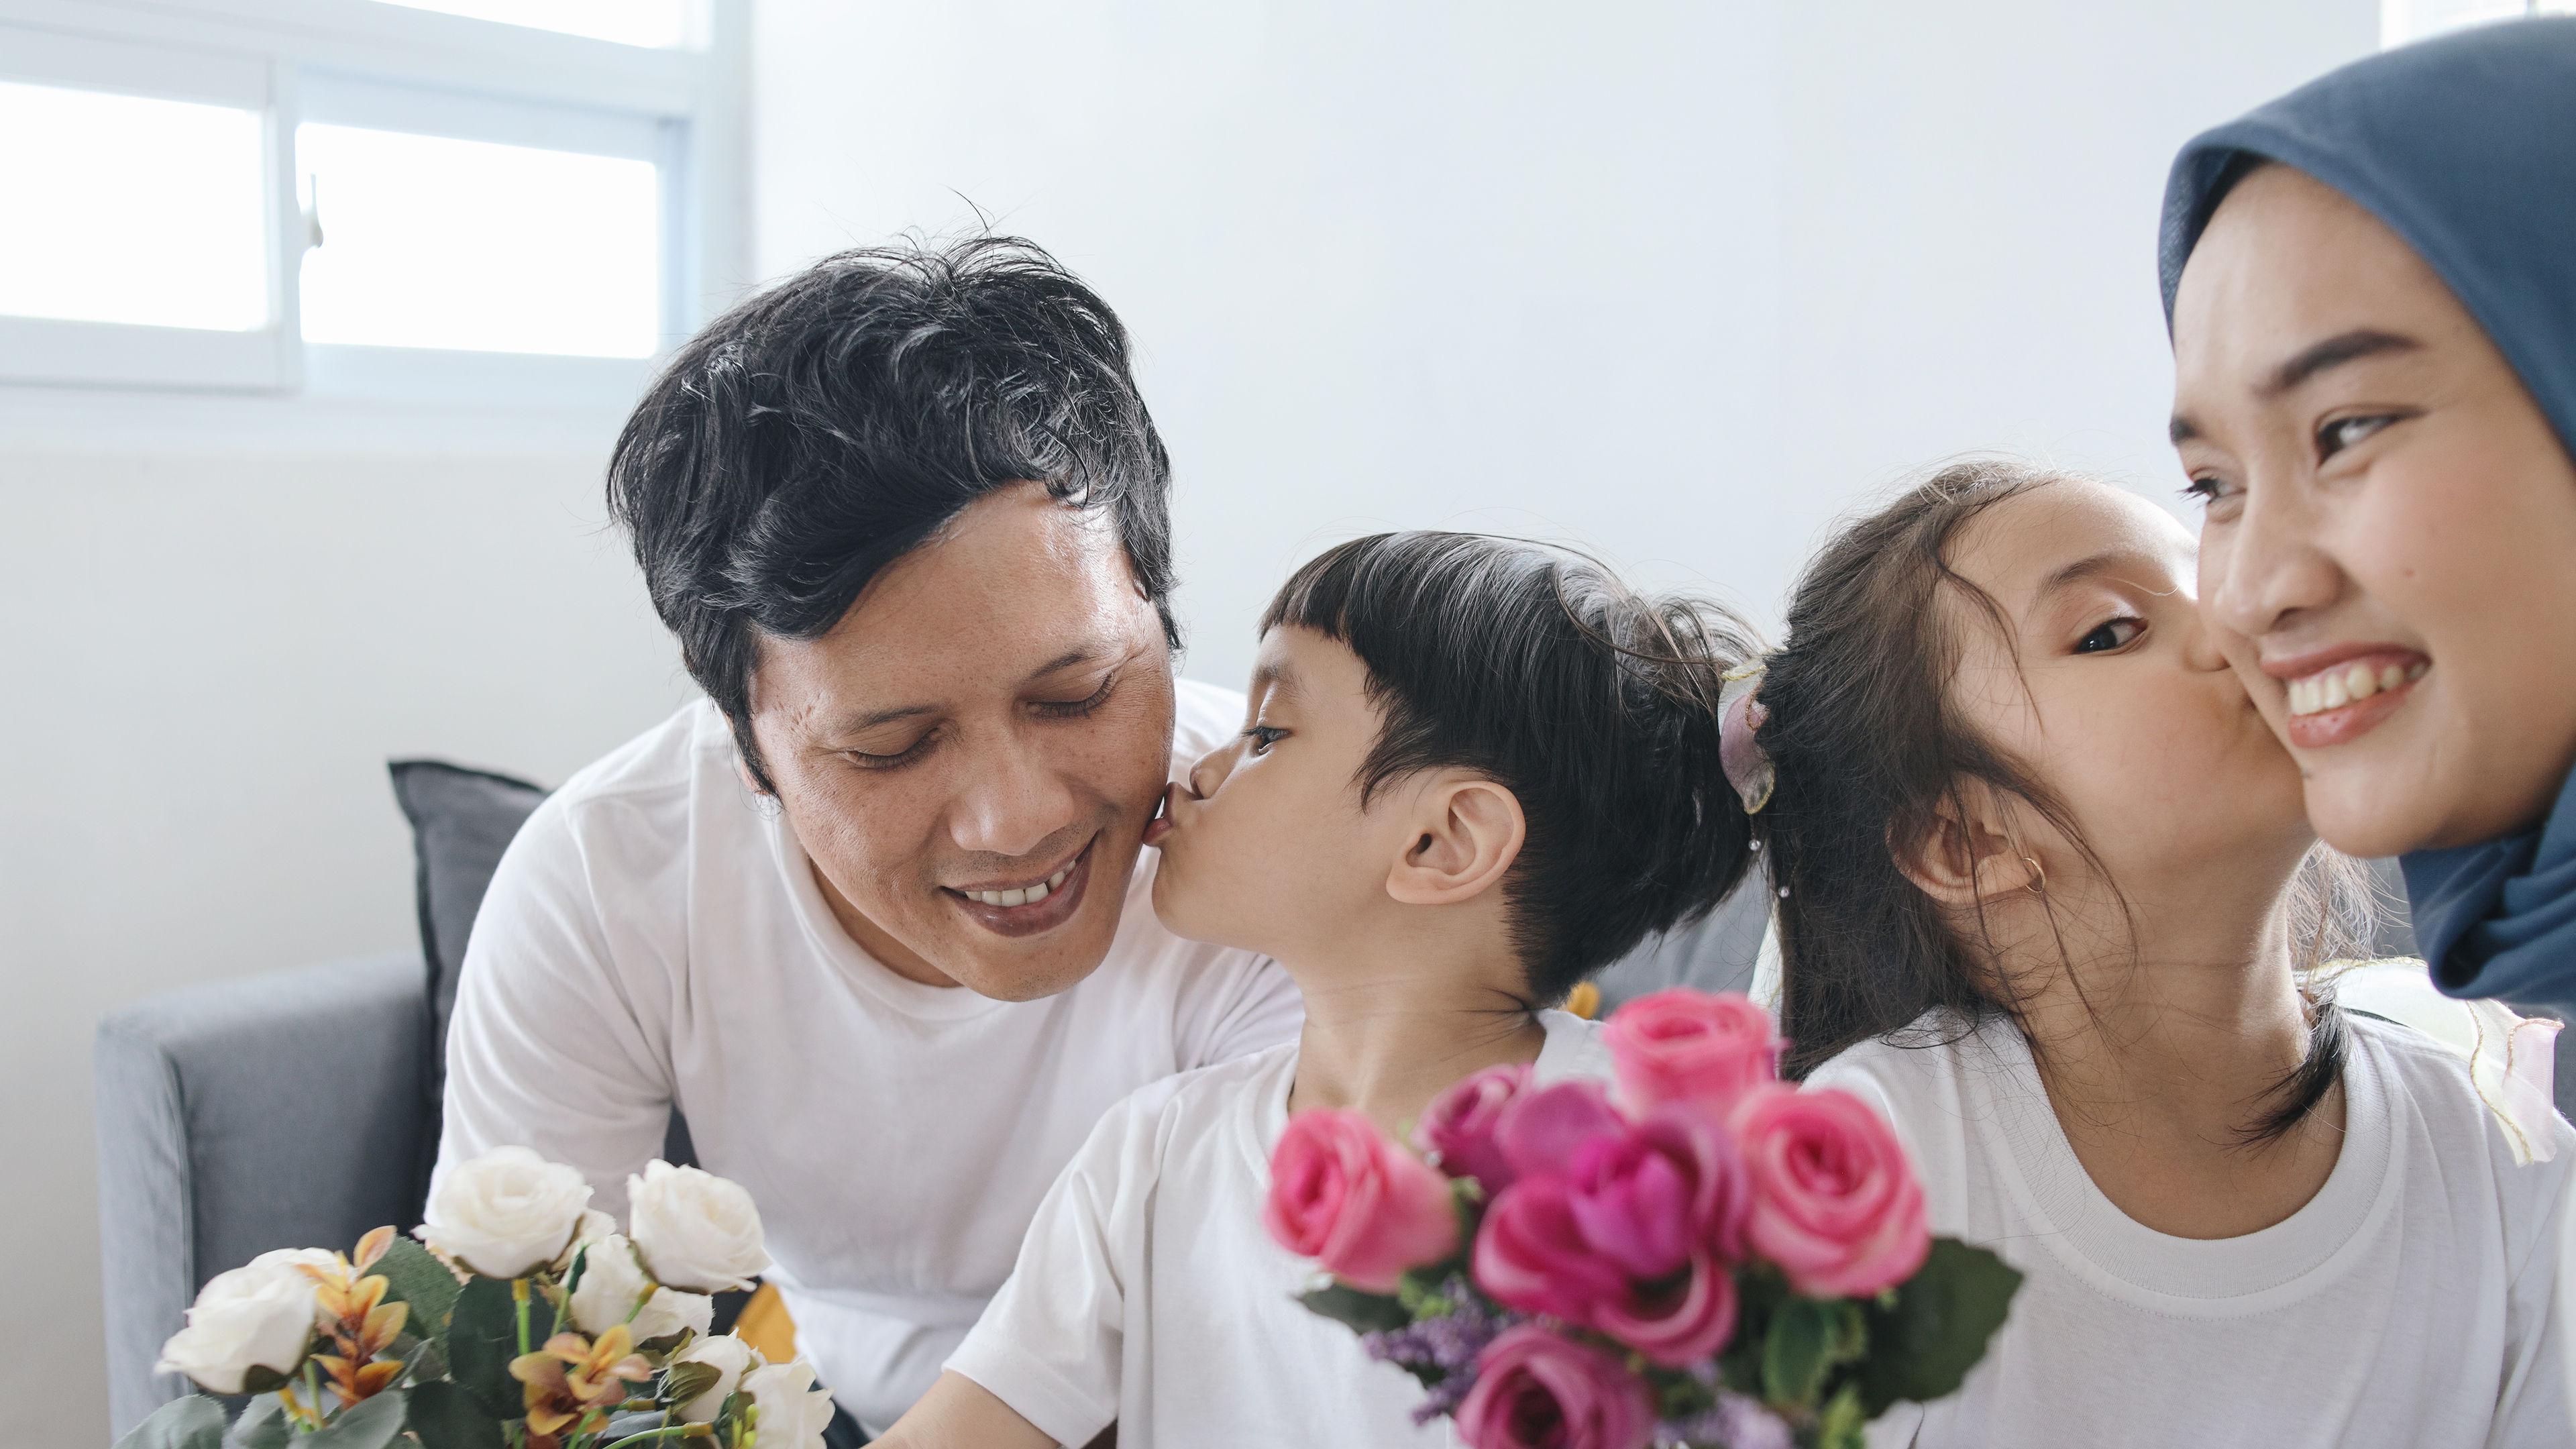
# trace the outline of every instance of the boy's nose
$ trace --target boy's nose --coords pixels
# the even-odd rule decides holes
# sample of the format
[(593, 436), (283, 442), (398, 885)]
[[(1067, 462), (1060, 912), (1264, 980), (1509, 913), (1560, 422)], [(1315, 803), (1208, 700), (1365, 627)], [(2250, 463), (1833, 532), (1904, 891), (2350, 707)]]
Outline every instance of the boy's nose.
[(1199, 759), (1186, 775), (1183, 783), (1193, 798), (1205, 800), (1220, 787), (1230, 770), (1236, 748), (1236, 744), (1228, 744), (1210, 752)]

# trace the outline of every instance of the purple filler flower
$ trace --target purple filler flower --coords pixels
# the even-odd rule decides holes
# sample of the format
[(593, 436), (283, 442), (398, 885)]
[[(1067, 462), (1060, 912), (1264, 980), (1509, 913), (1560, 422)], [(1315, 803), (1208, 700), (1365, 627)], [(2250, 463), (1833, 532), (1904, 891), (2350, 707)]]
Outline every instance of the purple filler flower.
[(1454, 1276), (1443, 1285), (1439, 1295), (1455, 1306), (1450, 1314), (1420, 1319), (1405, 1328), (1364, 1333), (1360, 1340), (1369, 1358), (1409, 1369), (1436, 1368), (1442, 1375), (1411, 1414), (1417, 1426), (1451, 1413), (1475, 1383), (1477, 1358), (1496, 1335), (1524, 1319), (1491, 1303), (1463, 1277)]

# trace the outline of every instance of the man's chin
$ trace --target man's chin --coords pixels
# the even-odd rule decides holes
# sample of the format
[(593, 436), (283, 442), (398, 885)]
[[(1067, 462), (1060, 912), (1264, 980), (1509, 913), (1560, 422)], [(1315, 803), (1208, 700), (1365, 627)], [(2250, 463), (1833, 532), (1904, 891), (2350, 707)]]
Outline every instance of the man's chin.
[(975, 961), (971, 966), (949, 973), (958, 984), (987, 998), (1005, 1002), (1022, 1002), (1044, 999), (1073, 988), (1098, 969), (1106, 951), (1093, 955), (1087, 963), (1057, 959), (1042, 961)]

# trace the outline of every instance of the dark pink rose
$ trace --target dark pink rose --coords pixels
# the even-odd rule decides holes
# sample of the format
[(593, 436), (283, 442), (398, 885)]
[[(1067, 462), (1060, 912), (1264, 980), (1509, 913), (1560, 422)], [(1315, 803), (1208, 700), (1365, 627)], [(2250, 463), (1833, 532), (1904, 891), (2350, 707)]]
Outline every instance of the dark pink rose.
[(1476, 1239), (1471, 1266), (1474, 1280), (1500, 1303), (1528, 1312), (1549, 1314), (1578, 1323), (1589, 1323), (1597, 1306), (1629, 1297), (1628, 1276), (1587, 1241), (1572, 1211), (1567, 1179), (1551, 1174), (1523, 1177), (1496, 1198), (1486, 1213)]
[(1414, 1131), (1414, 1144), (1424, 1152), (1437, 1154), (1439, 1169), (1451, 1177), (1470, 1177), (1479, 1181), (1489, 1199), (1509, 1186), (1514, 1177), (1496, 1136), (1505, 1107), (1531, 1086), (1533, 1071), (1528, 1065), (1503, 1065), (1485, 1068), (1459, 1081), (1435, 1098)]
[(1364, 1114), (1349, 1111), (1309, 1110), (1292, 1117), (1272, 1157), (1270, 1190), (1262, 1214), (1264, 1227), (1289, 1252), (1316, 1259), (1337, 1278), (1370, 1292), (1392, 1292), (1405, 1270), (1445, 1259), (1457, 1245), (1458, 1219), (1447, 1180), (1378, 1131)]
[(1865, 1297), (1904, 1281), (1920, 1268), (1930, 1250), (1922, 1191), (1892, 1130), (1862, 1099), (1836, 1088), (1797, 1090), (1777, 1085), (1743, 1102), (1731, 1124), (1755, 1193), (1746, 1231), (1752, 1250), (1780, 1267), (1798, 1292), (1813, 1297)]
[(1622, 1107), (1641, 1116), (1668, 1102), (1695, 1102), (1722, 1120), (1745, 1095), (1775, 1080), (1784, 1042), (1778, 1037), (1769, 1014), (1741, 993), (1708, 993), (1686, 988), (1673, 988), (1631, 1000), (1606, 1021), (1601, 1037), (1611, 1056)]
[(1627, 1123), (1611, 1105), (1604, 1085), (1596, 1080), (1576, 1079), (1518, 1093), (1501, 1109), (1495, 1136), (1515, 1177), (1570, 1171), (1578, 1149), (1593, 1139), (1619, 1135)]
[(1687, 1367), (1710, 1359), (1727, 1346), (1737, 1322), (1737, 1292), (1730, 1268), (1703, 1248), (1691, 1255), (1686, 1276), (1671, 1277), (1634, 1289), (1626, 1299), (1597, 1307), (1590, 1325), (1644, 1354), (1651, 1361), (1671, 1367)]
[(1657, 1279), (1673, 1272), (1700, 1251), (1731, 1262), (1742, 1256), (1743, 1228), (1751, 1197), (1740, 1159), (1724, 1130), (1693, 1106), (1672, 1105), (1611, 1137), (1595, 1138), (1578, 1150), (1569, 1179), (1569, 1207), (1587, 1243), (1634, 1279)]
[(1497, 1336), (1479, 1355), (1476, 1381), (1453, 1415), (1459, 1437), (1473, 1449), (1645, 1449), (1657, 1420), (1657, 1405), (1649, 1386), (1617, 1357), (1598, 1348), (1569, 1341), (1540, 1326), (1523, 1323)]

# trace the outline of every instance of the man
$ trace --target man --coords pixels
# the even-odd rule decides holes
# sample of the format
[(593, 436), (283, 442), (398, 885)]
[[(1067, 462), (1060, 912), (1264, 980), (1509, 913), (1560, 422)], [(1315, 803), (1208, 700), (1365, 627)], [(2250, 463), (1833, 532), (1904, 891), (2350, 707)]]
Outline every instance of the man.
[(1041, 1196), (1106, 1107), (1147, 1081), (1289, 1039), (1300, 1021), (1294, 988), (1266, 958), (1179, 941), (1154, 918), (1141, 837), (1169, 779), (1240, 725), (1239, 696), (1174, 680), (1167, 458), (1132, 380), (1125, 331), (1101, 300), (1033, 245), (988, 237), (946, 247), (844, 253), (742, 305), (682, 349), (627, 425), (609, 471), (609, 506), (630, 536), (654, 604), (707, 697), (576, 776), (533, 815), (502, 862), (472, 934), (451, 1032), (441, 1168), (500, 1145), (523, 1144), (585, 1173), (598, 1208), (623, 1214), (626, 1177), (658, 1153), (671, 1109), (685, 1113), (701, 1163), (753, 1192), (801, 1346), (857, 1425), (879, 1432), (924, 1390), (1006, 1274)]

